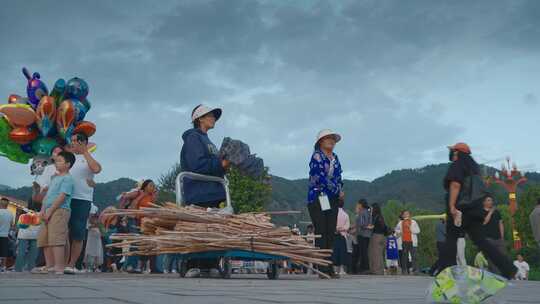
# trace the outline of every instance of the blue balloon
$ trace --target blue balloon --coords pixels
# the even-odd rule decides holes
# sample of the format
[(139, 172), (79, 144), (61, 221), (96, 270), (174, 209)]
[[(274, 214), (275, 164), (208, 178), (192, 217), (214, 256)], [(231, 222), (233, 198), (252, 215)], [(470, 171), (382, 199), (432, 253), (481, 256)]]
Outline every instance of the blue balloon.
[(75, 122), (78, 122), (84, 120), (85, 116), (88, 111), (88, 108), (80, 101), (76, 99), (71, 99), (72, 102), (75, 110)]
[(91, 103), (87, 100), (89, 99), (84, 98), (86, 99), (81, 99), (80, 101), (84, 104), (87, 109), (87, 113), (91, 108)]
[(73, 98), (75, 99), (82, 100), (86, 98), (88, 94), (89, 91), (88, 84), (82, 79), (76, 77), (71, 79), (67, 82), (67, 84), (66, 91), (69, 98)]

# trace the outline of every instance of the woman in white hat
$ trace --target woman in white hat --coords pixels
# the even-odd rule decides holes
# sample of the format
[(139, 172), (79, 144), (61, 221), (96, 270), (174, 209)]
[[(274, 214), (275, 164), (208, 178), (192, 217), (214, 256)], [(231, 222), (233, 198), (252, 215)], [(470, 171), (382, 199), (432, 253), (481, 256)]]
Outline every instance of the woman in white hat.
[[(191, 119), (193, 124), (193, 128), (186, 131), (182, 136), (184, 142), (181, 152), (181, 170), (206, 175), (220, 177), (224, 176), (230, 164), (229, 161), (220, 158), (218, 149), (210, 140), (207, 133), (213, 128), (221, 116), (222, 110), (218, 108), (211, 108), (204, 105), (199, 105), (193, 109)], [(190, 180), (186, 178), (184, 182), (183, 194), (186, 203), (203, 207), (217, 208), (221, 202), (225, 201), (226, 197), (224, 189), (220, 183)], [(186, 275), (188, 277), (196, 277), (200, 275), (201, 269), (209, 269), (212, 276), (220, 274), (215, 268), (217, 265), (217, 261), (207, 260), (190, 260), (187, 268), (191, 268)]]
[[(308, 199), (308, 210), (314, 226), (316, 235), (321, 235), (321, 238), (317, 238), (315, 242), (317, 247), (324, 249), (333, 249), (336, 230), (339, 200), (344, 200), (343, 184), (341, 175), (342, 171), (338, 156), (333, 152), (337, 142), (341, 141), (341, 136), (330, 130), (322, 130), (318, 134), (310, 164)], [(333, 275), (332, 267), (321, 270)]]

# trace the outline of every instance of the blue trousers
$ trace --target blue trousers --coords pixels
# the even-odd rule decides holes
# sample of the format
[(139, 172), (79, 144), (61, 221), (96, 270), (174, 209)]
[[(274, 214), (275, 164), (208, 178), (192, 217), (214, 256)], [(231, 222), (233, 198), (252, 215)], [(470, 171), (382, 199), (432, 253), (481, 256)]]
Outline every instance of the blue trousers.
[(18, 245), (15, 269), (17, 272), (21, 272), (25, 270), (31, 271), (35, 267), (37, 255), (38, 255), (37, 240), (33, 239), (18, 239)]

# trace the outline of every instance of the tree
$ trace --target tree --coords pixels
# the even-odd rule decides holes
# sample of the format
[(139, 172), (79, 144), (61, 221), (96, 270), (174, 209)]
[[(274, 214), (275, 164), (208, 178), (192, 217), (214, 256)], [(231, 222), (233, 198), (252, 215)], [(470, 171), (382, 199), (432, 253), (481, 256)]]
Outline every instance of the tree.
[(239, 171), (232, 167), (227, 176), (231, 185), (229, 185), (233, 207), (236, 213), (255, 212), (263, 211), (271, 199), (271, 187), (269, 182), (268, 169), (265, 170), (265, 176), (257, 179), (244, 175)]
[(165, 173), (160, 176), (158, 180), (159, 188), (159, 192), (158, 201), (163, 202), (165, 201), (174, 202), (176, 201), (176, 178), (181, 171), (181, 167), (179, 162), (177, 162)]

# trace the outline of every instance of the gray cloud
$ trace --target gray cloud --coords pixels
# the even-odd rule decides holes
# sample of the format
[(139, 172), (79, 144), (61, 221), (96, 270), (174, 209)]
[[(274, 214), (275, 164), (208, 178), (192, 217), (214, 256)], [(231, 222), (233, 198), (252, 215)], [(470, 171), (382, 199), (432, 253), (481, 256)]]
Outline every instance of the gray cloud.
[(528, 105), (529, 106), (534, 106), (538, 105), (540, 101), (539, 101), (537, 96), (535, 94), (531, 93), (528, 93), (524, 95), (523, 100), (524, 104)]
[[(94, 139), (100, 147), (96, 155), (104, 164), (103, 181), (119, 176), (156, 177), (178, 159), (181, 132), (189, 127), (189, 111), (202, 101), (224, 107), (224, 116), (211, 136), (218, 145), (224, 135), (244, 139), (270, 165), (272, 173), (289, 177), (304, 177), (314, 138), (319, 129), (330, 127), (345, 135), (338, 148), (348, 177), (373, 178), (391, 169), (420, 166), (432, 161), (444, 161), (443, 146), (463, 136), (469, 127), (447, 118), (462, 116), (441, 92), (458, 91), (491, 78), (490, 69), (501, 64), (511, 64), (516, 54), (534, 56), (538, 47), (538, 1), (454, 1), (450, 2), (412, 1), (277, 2), (237, 0), (233, 1), (160, 1), (159, 6), (146, 1), (94, 1), (90, 3), (23, 1), (6, 3), (0, 14), (0, 38), (7, 46), (0, 49), (0, 94), (23, 93), (26, 84), (20, 70), (23, 65), (40, 72), (50, 87), (58, 77), (83, 76), (91, 86), (90, 98), (94, 107), (87, 117), (99, 126)], [(1, 159), (21, 184), (26, 174)], [(464, 98), (454, 103), (461, 104), (470, 101)], [(0, 183), (11, 182), (5, 177)]]

